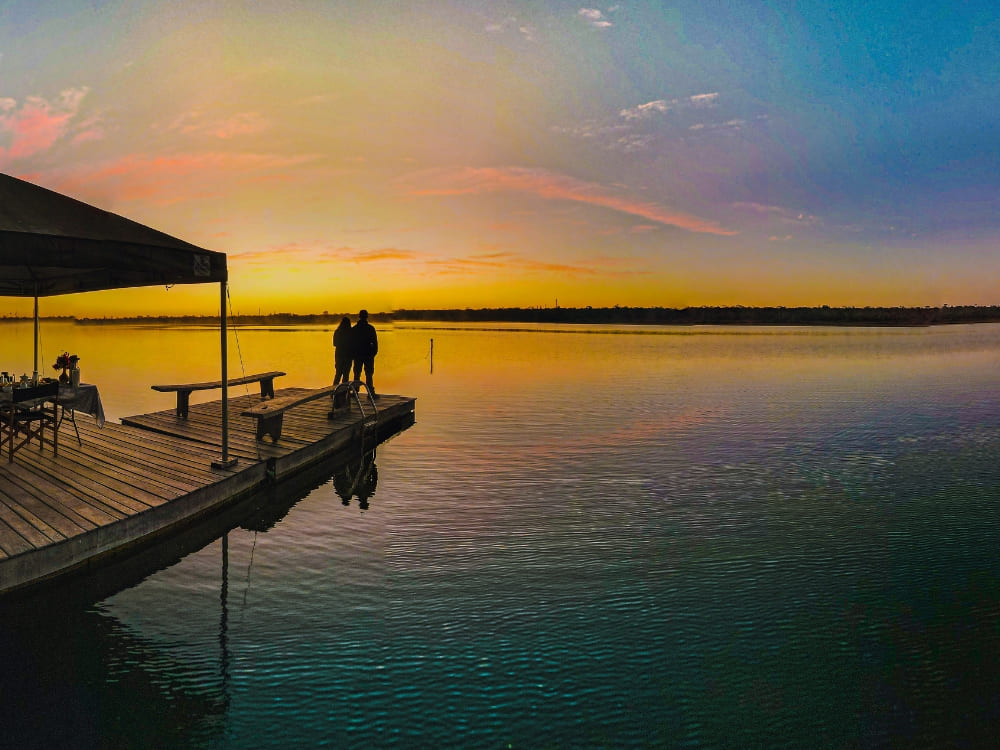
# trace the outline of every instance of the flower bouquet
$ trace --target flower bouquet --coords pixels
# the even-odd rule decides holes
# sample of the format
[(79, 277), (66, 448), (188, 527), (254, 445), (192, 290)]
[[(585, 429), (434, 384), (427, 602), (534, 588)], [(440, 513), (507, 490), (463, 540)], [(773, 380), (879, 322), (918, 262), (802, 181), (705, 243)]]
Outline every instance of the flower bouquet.
[(70, 369), (76, 369), (80, 358), (76, 354), (71, 355), (67, 352), (58, 356), (52, 369), (63, 369), (58, 379), (62, 383), (69, 383), (71, 379), (70, 374)]

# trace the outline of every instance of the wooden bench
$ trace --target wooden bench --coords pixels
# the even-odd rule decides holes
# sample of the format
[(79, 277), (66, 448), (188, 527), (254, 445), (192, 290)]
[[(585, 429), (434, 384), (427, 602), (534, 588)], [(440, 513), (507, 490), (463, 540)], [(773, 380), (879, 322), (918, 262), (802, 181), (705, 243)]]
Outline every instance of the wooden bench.
[(267, 402), (262, 402), (240, 413), (256, 419), (256, 438), (259, 442), (266, 435), (270, 435), (273, 442), (277, 442), (281, 435), (284, 412), (294, 407), (322, 397), (331, 397), (339, 391), (346, 393), (348, 388), (346, 384), (335, 385), (302, 394), (273, 399)]
[[(192, 391), (216, 389), (221, 388), (223, 384), (221, 380), (208, 382), (184, 384), (152, 385), (151, 389), (161, 392), (176, 392), (177, 398), (176, 415), (180, 418), (188, 418), (189, 398)], [(280, 371), (274, 371), (230, 379), (226, 382), (230, 386), (241, 385), (259, 381), (261, 398), (274, 398), (274, 391), (273, 382), (274, 378), (287, 374)]]

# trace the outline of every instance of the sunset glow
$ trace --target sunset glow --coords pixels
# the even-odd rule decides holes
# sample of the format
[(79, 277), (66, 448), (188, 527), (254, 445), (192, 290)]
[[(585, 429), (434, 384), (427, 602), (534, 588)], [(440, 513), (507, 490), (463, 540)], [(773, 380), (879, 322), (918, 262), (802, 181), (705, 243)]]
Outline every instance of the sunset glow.
[[(523, 306), (854, 305), (997, 304), (999, 212), (1000, 16), (992, 4), (800, 3), (787, 10), (766, 3), (630, 2), (590, 6), (562, 2), (302, 3), (140, 2), (53, 3), (11, 2), (0, 7), (0, 170), (126, 216), (200, 246), (227, 253), (235, 313)], [(44, 300), (42, 315), (211, 314), (218, 290), (173, 288), (96, 293)], [(0, 299), (0, 314), (29, 314), (31, 300)]]

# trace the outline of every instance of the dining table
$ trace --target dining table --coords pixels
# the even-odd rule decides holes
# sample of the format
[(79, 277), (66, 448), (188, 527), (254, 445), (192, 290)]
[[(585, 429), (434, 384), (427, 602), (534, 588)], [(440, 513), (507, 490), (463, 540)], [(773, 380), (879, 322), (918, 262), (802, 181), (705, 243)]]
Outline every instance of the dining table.
[[(68, 417), (73, 424), (79, 441), (79, 431), (76, 427), (75, 412), (81, 412), (94, 417), (98, 427), (103, 428), (105, 421), (105, 414), (99, 390), (96, 384), (81, 383), (75, 388), (69, 384), (60, 384), (58, 394), (58, 405), (63, 410), (59, 420), (60, 424)], [(10, 401), (10, 392), (18, 385), (14, 385), (0, 389), (0, 404)]]
[(81, 412), (93, 416), (98, 426), (103, 428), (105, 421), (105, 415), (98, 387), (93, 384), (81, 383), (75, 388), (69, 385), (60, 385), (58, 400), (59, 405), (63, 410), (64, 416), (67, 409), (71, 412), (71, 421), (73, 418), (72, 413)]

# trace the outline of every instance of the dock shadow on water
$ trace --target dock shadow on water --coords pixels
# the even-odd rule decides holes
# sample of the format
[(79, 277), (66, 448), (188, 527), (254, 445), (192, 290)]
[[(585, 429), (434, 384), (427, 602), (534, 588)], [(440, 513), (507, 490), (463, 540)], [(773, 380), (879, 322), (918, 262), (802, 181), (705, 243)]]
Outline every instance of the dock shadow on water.
[[(176, 533), (86, 571), (6, 597), (0, 604), (0, 715), (3, 731), (0, 747), (35, 748), (147, 747), (152, 737), (156, 747), (199, 747), (217, 745), (225, 732), (231, 697), (230, 609), (233, 603), (245, 606), (252, 579), (253, 557), (248, 568), (229, 561), (230, 534), (250, 531), (255, 548), (259, 536), (277, 528), (297, 504), (325, 485), (331, 485), (343, 506), (355, 505), (361, 511), (371, 508), (377, 484), (376, 448), (364, 452), (344, 451), (289, 479), (267, 487)], [(219, 544), (215, 582), (218, 619), (201, 637), (202, 645), (193, 650), (145, 637), (116, 616), (106, 602), (196, 555), (215, 555), (214, 544)]]

